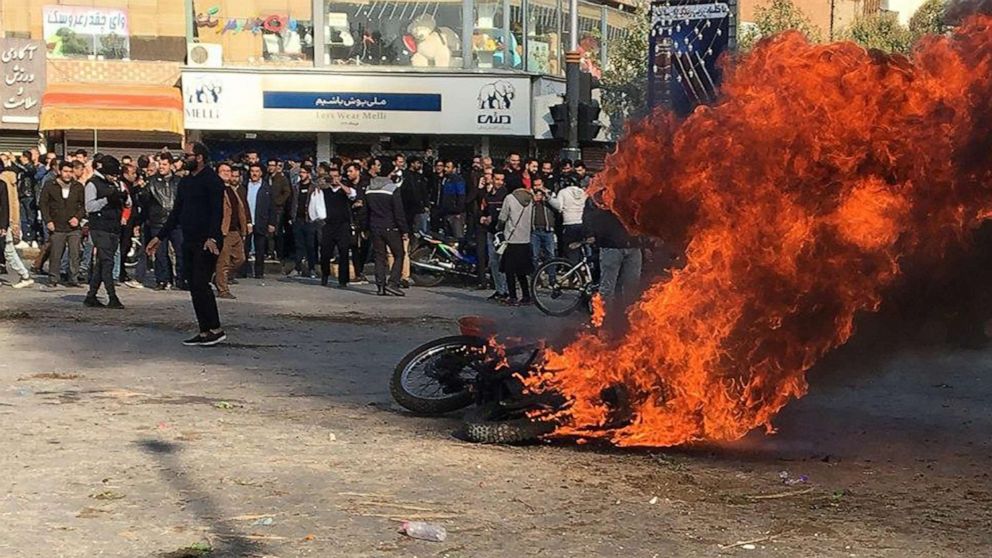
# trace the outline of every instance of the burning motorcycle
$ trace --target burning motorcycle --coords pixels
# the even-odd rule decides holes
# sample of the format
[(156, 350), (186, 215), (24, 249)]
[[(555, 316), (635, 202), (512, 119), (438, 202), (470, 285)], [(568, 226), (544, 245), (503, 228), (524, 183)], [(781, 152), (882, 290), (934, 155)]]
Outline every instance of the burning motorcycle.
[(414, 349), (396, 366), (390, 382), (390, 391), (397, 403), (416, 414), (428, 416), (437, 416), (470, 407), (463, 419), (463, 436), (470, 441), (480, 443), (516, 443), (538, 439), (554, 431), (555, 423), (549, 416), (565, 402), (555, 394), (526, 394), (521, 379), (539, 370), (544, 346), (539, 344), (518, 344), (505, 346), (494, 342), (485, 330), (492, 324), (475, 316), (459, 320), (461, 334), (437, 339)]
[(478, 263), (475, 253), (474, 247), (465, 242), (451, 242), (438, 239), (426, 234), (416, 233), (416, 239), (419, 245), (410, 253), (411, 277), (417, 286), (432, 287), (439, 285), (446, 277), (476, 278), (478, 271)]

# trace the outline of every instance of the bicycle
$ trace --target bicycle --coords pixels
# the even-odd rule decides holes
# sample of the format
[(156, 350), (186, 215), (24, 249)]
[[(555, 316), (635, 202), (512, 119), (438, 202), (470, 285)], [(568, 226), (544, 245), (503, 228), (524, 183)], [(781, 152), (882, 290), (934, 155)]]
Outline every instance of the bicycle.
[(577, 263), (564, 258), (556, 258), (546, 262), (537, 269), (531, 280), (531, 288), (536, 306), (543, 312), (549, 315), (559, 317), (568, 315), (583, 304), (591, 311), (592, 297), (598, 292), (599, 286), (593, 280), (593, 252), (591, 240), (569, 243), (569, 250), (581, 250), (583, 256)]

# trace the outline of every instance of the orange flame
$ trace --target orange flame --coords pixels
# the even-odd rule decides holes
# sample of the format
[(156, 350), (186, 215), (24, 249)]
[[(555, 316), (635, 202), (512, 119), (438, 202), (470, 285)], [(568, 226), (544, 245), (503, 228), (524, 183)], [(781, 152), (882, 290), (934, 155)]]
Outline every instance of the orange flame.
[(592, 296), (591, 303), (591, 323), (594, 328), (599, 328), (603, 326), (605, 320), (606, 312), (605, 304), (602, 297), (598, 292)]
[[(807, 392), (806, 372), (822, 355), (849, 340), (857, 313), (877, 310), (886, 288), (898, 277), (905, 262), (935, 262), (949, 247), (967, 240), (970, 226), (992, 209), (992, 18), (978, 15), (965, 22), (953, 36), (927, 38), (910, 58), (865, 50), (853, 44), (810, 45), (795, 31), (766, 40), (727, 73), (723, 102), (713, 107), (701, 107), (680, 124), (662, 112), (631, 127), (594, 187), (633, 231), (678, 242), (687, 240), (686, 266), (666, 282), (654, 284), (629, 311), (629, 330), (618, 340), (587, 334), (559, 352), (548, 353), (544, 373), (529, 379), (530, 390), (559, 392), (567, 399), (556, 435), (605, 438), (618, 445), (669, 446), (701, 440), (734, 440), (762, 425), (771, 430), (771, 420), (784, 405)], [(617, 426), (603, 391), (621, 385), (629, 397), (630, 419)]]

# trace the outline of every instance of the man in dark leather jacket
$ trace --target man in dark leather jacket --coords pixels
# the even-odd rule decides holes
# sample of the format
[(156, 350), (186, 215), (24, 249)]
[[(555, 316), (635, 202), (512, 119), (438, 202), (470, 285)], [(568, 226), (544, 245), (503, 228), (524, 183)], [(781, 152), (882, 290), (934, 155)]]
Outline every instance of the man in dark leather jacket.
[[(148, 179), (142, 193), (141, 204), (144, 210), (146, 238), (155, 238), (166, 222), (173, 208), (177, 193), (179, 179), (172, 171), (173, 161), (170, 154), (161, 154), (158, 160), (158, 173)], [(156, 281), (156, 290), (164, 290), (173, 284), (180, 289), (184, 288), (183, 263), (178, 255), (182, 253), (182, 231), (177, 226), (159, 246), (156, 252), (154, 265)], [(175, 263), (175, 274), (173, 274), (173, 263), (169, 257), (169, 246), (170, 242), (176, 255)]]

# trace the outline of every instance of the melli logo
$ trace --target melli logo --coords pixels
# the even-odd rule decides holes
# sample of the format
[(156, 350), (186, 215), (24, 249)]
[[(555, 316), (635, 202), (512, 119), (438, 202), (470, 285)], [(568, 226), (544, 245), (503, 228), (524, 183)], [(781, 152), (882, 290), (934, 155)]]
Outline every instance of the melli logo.
[(220, 107), (224, 88), (221, 82), (210, 80), (201, 80), (193, 83), (189, 90), (186, 100), (186, 117), (194, 119), (211, 120), (220, 119)]
[(480, 89), (477, 99), (480, 112), (477, 116), (477, 123), (481, 125), (512, 125), (512, 116), (506, 112), (510, 110), (516, 95), (515, 87), (509, 82), (502, 79), (485, 85)]

